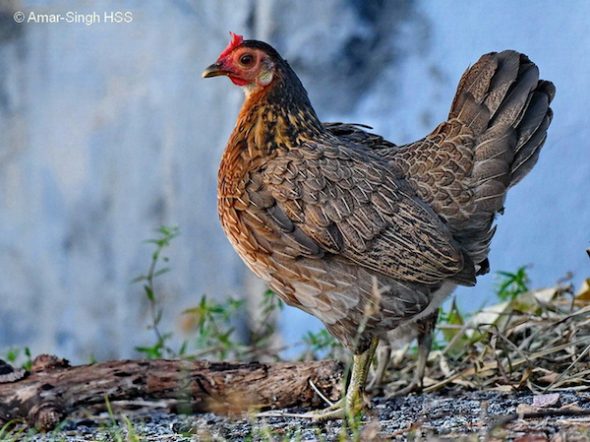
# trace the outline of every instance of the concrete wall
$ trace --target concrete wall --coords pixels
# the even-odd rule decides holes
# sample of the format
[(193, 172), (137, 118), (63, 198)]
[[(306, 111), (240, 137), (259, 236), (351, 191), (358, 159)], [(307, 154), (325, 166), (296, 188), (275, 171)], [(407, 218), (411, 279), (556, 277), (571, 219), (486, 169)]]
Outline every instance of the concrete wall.
[[(287, 0), (110, 2), (68, 2), (46, 0), (2, 3), (0, 20), (0, 348), (29, 345), (34, 352), (54, 352), (77, 361), (135, 355), (132, 348), (151, 339), (145, 330), (148, 310), (140, 288), (129, 281), (148, 266), (150, 247), (142, 243), (161, 224), (177, 224), (182, 232), (168, 253), (173, 271), (161, 280), (166, 312), (164, 327), (177, 331), (179, 313), (205, 293), (213, 297), (243, 296), (250, 277), (224, 238), (217, 219), (215, 204), (216, 166), (239, 109), (242, 93), (224, 80), (201, 81), (199, 75), (227, 43), (228, 30), (263, 39), (275, 45), (299, 73), (322, 119), (367, 123), (399, 144), (421, 137), (446, 116), (460, 73), (486, 51), (512, 48), (526, 52), (541, 68), (542, 76), (556, 83), (555, 117), (544, 152), (534, 172), (510, 194), (492, 249), (492, 270), (510, 270), (529, 262), (535, 286), (551, 284), (567, 271), (573, 271), (578, 281), (590, 271), (584, 249), (589, 246), (590, 212), (586, 188), (590, 183), (588, 91), (590, 40), (586, 25), (590, 10), (588, 1), (570, 2), (568, 8), (550, 0), (533, 2), (433, 2), (337, 0), (293, 2)], [(132, 11), (132, 23), (52, 23), (14, 23), (13, 14), (17, 11), (43, 13)], [(317, 323), (299, 311), (287, 309), (281, 323), (286, 339), (295, 340)], [(485, 276), (477, 288), (461, 291), (460, 300), (471, 309), (492, 298), (493, 276)]]

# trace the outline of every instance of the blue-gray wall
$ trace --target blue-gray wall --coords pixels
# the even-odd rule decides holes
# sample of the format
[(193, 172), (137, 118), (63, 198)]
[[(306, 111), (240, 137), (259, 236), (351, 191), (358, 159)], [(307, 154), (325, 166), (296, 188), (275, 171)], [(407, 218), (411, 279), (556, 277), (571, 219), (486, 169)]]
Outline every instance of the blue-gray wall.
[[(55, 352), (78, 361), (133, 355), (133, 347), (151, 338), (143, 329), (148, 311), (139, 287), (128, 283), (149, 264), (149, 247), (142, 243), (159, 224), (177, 224), (183, 232), (169, 252), (173, 272), (162, 279), (166, 313), (164, 326), (178, 333), (179, 313), (204, 293), (214, 296), (244, 296), (251, 280), (220, 231), (215, 208), (216, 166), (242, 100), (241, 92), (223, 79), (202, 81), (198, 73), (226, 46), (229, 30), (272, 42), (300, 74), (320, 115), (327, 120), (345, 120), (369, 124), (392, 140), (401, 143), (421, 137), (445, 117), (461, 72), (484, 52), (512, 48), (525, 52), (540, 66), (543, 77), (556, 82), (555, 116), (543, 154), (533, 173), (511, 192), (491, 251), (492, 270), (510, 270), (527, 263), (535, 286), (549, 285), (571, 270), (578, 282), (590, 273), (585, 248), (590, 246), (590, 210), (587, 193), (590, 186), (589, 114), (590, 38), (588, 27), (589, 1), (426, 1), (419, 2), (342, 0), (158, 1), (64, 2), (47, 0), (2, 3), (0, 14), (0, 348), (29, 345), (34, 352)], [(132, 23), (56, 24), (14, 23), (13, 14), (17, 11), (44, 13), (132, 11)], [(295, 340), (316, 323), (302, 313), (288, 309), (281, 322), (286, 338)], [(493, 276), (485, 276), (477, 288), (459, 291), (460, 302), (471, 309), (492, 298)]]

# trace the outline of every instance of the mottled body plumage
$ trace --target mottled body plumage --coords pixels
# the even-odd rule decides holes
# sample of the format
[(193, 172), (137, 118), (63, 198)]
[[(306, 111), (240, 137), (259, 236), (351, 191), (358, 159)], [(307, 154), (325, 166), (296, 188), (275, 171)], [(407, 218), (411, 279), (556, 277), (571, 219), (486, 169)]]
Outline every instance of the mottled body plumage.
[(248, 266), (287, 302), (319, 318), (334, 335), (357, 354), (368, 348), (371, 338), (408, 324), (433, 311), (442, 300), (434, 294), (444, 285), (474, 285), (476, 274), (487, 272), (489, 245), (494, 232), (494, 216), (502, 210), (508, 188), (518, 182), (534, 166), (551, 120), (550, 102), (555, 92), (551, 83), (538, 79), (538, 69), (526, 56), (510, 51), (487, 54), (463, 75), (447, 121), (422, 140), (400, 147), (364, 130), (362, 126), (320, 122), (297, 76), (275, 50), (261, 41), (241, 41), (241, 47), (259, 49), (270, 56), (265, 76), (271, 84), (247, 88), (247, 98), (222, 158), (218, 179), (218, 206), (222, 225), (230, 241)]

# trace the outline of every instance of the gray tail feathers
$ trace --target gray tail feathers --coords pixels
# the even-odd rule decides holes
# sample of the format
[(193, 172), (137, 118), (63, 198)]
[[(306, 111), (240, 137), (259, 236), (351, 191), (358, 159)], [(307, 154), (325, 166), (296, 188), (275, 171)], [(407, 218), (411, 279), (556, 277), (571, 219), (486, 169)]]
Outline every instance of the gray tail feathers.
[(476, 138), (471, 185), (475, 193), (476, 209), (469, 228), (459, 234), (466, 243), (470, 244), (469, 251), (475, 262), (483, 261), (487, 256), (490, 242), (495, 230), (492, 226), (495, 214), (502, 211), (507, 190), (525, 177), (535, 164), (545, 140), (552, 117), (550, 105), (555, 93), (554, 85), (550, 81), (540, 80), (538, 68), (526, 55), (509, 50), (498, 53), (487, 54), (463, 74), (449, 114), (449, 120), (454, 119), (469, 127)]
[(466, 71), (461, 80), (449, 114), (449, 119), (456, 119), (470, 127), (477, 139), (475, 150), (473, 177), (478, 208), (483, 212), (494, 213), (502, 210), (507, 189), (521, 180), (534, 167), (546, 137), (546, 132), (552, 118), (552, 111), (549, 106), (555, 94), (555, 88), (551, 82), (539, 79), (539, 72), (537, 66), (529, 60), (527, 56), (510, 50), (497, 53), (483, 55), (476, 64)]

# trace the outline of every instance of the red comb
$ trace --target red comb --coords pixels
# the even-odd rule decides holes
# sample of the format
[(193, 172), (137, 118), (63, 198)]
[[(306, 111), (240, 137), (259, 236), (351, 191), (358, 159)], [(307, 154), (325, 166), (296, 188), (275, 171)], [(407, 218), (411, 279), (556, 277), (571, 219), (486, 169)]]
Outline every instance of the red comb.
[(231, 40), (227, 47), (222, 51), (219, 57), (220, 58), (222, 58), (226, 56), (244, 41), (244, 39), (241, 35), (230, 32), (231, 38)]

